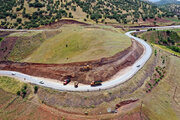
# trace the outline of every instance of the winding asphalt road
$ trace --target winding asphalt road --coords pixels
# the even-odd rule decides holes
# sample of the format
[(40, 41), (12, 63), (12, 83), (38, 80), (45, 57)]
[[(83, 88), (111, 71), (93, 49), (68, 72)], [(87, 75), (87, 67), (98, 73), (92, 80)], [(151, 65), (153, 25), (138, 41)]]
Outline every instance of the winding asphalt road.
[[(55, 89), (62, 91), (94, 91), (103, 90), (107, 89), (112, 88), (128, 80), (136, 74), (143, 66), (148, 60), (150, 57), (152, 53), (152, 49), (149, 44), (148, 44), (143, 40), (139, 38), (132, 36), (131, 33), (133, 33), (137, 31), (131, 31), (124, 34), (134, 39), (141, 44), (144, 48), (145, 49), (143, 54), (131, 67), (128, 72), (125, 73), (121, 75), (117, 78), (110, 81), (103, 82), (101, 86), (92, 87), (89, 85), (79, 85), (78, 89), (73, 86), (75, 85), (69, 84), (65, 86), (61, 83), (59, 83), (55, 81), (50, 81), (42, 78), (38, 78), (33, 76), (28, 75), (18, 72), (12, 71), (8, 71), (0, 70), (0, 75), (3, 76), (9, 76), (13, 77), (18, 78), (22, 81), (25, 82), (27, 82), (50, 88)], [(178, 26), (171, 26), (159, 27), (155, 27), (157, 29), (164, 29), (175, 28), (179, 28), (180, 26), (180, 25)], [(43, 81), (44, 83), (45, 84), (41, 84), (40, 81)], [(142, 30), (138, 32), (146, 31), (147, 30)], [(21, 30), (24, 31), (30, 31), (28, 30)], [(1, 29), (0, 29), (1, 32), (3, 30)], [(11, 74), (13, 73), (14, 75)], [(24, 79), (25, 77), (25, 81)]]

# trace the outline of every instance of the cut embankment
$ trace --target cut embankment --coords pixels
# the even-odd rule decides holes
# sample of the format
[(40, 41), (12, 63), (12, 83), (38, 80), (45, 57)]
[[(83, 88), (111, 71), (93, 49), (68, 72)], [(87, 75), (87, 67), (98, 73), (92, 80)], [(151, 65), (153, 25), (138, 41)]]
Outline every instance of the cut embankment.
[(80, 62), (64, 64), (52, 64), (24, 63), (4, 62), (0, 62), (0, 69), (3, 70), (8, 70), (21, 72), (27, 74), (34, 76), (56, 79), (62, 81), (67, 78), (71, 78), (72, 81), (77, 81), (81, 83), (88, 84), (89, 84), (94, 80), (100, 80), (105, 81), (122, 69), (133, 64), (143, 53), (144, 49), (143, 48), (138, 42), (134, 41), (133, 40), (132, 46), (127, 49), (123, 51), (118, 53), (111, 57), (101, 58), (101, 59), (84, 62)]
[[(45, 32), (35, 31), (32, 31), (28, 32), (19, 32), (13, 33), (9, 35), (7, 31), (7, 36), (1, 41), (0, 46), (1, 51), (0, 52), (0, 61), (6, 60), (13, 61), (20, 61), (25, 58), (29, 55), (35, 50), (47, 39), (51, 37), (60, 32), (61, 31), (51, 31)], [(4, 35), (6, 33), (5, 31)]]

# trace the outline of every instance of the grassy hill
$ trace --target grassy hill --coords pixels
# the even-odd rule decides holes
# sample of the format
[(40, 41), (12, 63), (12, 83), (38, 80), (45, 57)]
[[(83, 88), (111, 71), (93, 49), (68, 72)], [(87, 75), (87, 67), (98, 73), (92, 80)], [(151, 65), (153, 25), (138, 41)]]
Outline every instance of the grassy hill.
[(43, 0), (7, 0), (9, 1), (4, 0), (0, 0), (1, 4), (0, 5), (0, 23), (1, 27), (6, 28), (16, 28), (20, 29), (25, 28), (34, 28), (45, 25), (50, 24), (63, 18), (71, 18), (78, 19), (86, 21), (95, 21), (96, 23), (100, 22), (105, 23), (109, 22), (113, 22), (125, 24), (130, 23), (134, 24), (134, 23), (138, 22), (139, 19), (143, 18), (143, 20), (150, 18), (162, 17), (166, 16), (166, 13), (159, 10), (158, 8), (140, 0), (104, 0), (47, 0), (49, 1)]
[(75, 25), (69, 25), (61, 28), (62, 32), (51, 38), (46, 40), (42, 43), (40, 47), (22, 61), (28, 62), (49, 63), (63, 63), (74, 62), (92, 60), (100, 58), (105, 57), (111, 56), (125, 49), (131, 45), (131, 43), (130, 38), (119, 32), (110, 28), (99, 29), (90, 27), (86, 27)]
[(143, 39), (148, 41), (152, 43), (160, 45), (165, 46), (170, 49), (178, 53), (180, 53), (180, 29), (175, 29), (171, 31), (167, 30), (168, 31), (152, 31), (146, 32), (141, 34), (140, 37), (144, 38)]

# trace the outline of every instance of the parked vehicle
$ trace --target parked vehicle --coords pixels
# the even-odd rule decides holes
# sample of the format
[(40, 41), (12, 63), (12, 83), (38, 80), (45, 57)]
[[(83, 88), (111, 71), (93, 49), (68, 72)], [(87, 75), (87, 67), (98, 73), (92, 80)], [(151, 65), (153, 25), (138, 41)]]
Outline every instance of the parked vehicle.
[(74, 87), (77, 88), (79, 83), (80, 82), (75, 81), (74, 83)]
[(40, 84), (44, 84), (44, 82), (42, 81), (39, 82)]
[(66, 85), (72, 80), (69, 78), (67, 79), (65, 79), (63, 83), (65, 85)]
[(12, 72), (12, 75), (16, 75), (16, 73)]
[(101, 80), (99, 81), (93, 81), (91, 82), (91, 86), (97, 86), (102, 85), (102, 81)]
[(140, 65), (136, 66), (139, 67), (140, 67)]

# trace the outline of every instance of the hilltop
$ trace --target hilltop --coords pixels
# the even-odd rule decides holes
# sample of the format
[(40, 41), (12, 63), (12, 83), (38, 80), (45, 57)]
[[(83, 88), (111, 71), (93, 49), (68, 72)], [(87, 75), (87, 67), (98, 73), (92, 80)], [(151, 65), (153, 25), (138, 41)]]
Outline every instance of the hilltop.
[(98, 23), (100, 22), (105, 24), (110, 23), (117, 23), (126, 24), (130, 23), (133, 24), (138, 22), (138, 20), (143, 18), (143, 20), (150, 19), (165, 17), (167, 15), (166, 12), (163, 12), (156, 7), (149, 4), (145, 2), (138, 0), (82, 0), (47, 0), (49, 1), (41, 0), (10, 0), (6, 1), (4, 0), (0, 0), (1, 3), (0, 8), (0, 20), (1, 24), (0, 24), (2, 28), (16, 28), (20, 29), (24, 28), (28, 29), (50, 24), (63, 18), (70, 18), (77, 19), (81, 21), (85, 21), (93, 23)]

